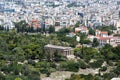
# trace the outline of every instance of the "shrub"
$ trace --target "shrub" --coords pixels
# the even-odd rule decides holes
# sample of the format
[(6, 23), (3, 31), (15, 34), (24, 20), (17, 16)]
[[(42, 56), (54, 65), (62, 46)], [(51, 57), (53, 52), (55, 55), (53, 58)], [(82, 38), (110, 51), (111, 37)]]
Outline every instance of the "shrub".
[(86, 66), (85, 62), (81, 61), (78, 62), (80, 68), (85, 69), (87, 68), (87, 64)]
[(69, 63), (68, 61), (67, 70), (67, 71), (71, 71), (76, 72), (79, 70), (79, 64), (75, 62), (71, 61)]
[(108, 68), (104, 66), (100, 68), (100, 71), (106, 71), (107, 69)]
[(91, 67), (93, 68), (97, 68), (101, 67), (102, 63), (103, 65), (103, 60), (100, 59), (91, 63), (90, 64)]
[(35, 61), (31, 60), (33, 59), (28, 59), (28, 64), (35, 65)]

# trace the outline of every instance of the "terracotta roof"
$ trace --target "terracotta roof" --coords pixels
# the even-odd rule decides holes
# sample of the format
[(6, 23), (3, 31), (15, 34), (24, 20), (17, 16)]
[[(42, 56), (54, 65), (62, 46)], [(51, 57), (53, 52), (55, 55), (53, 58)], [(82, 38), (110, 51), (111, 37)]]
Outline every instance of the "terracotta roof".
[(40, 21), (34, 20), (33, 20), (29, 23), (30, 27), (33, 26), (35, 28), (40, 28), (41, 26), (39, 22)]
[(82, 27), (82, 30), (88, 30), (87, 27)]
[(113, 37), (98, 37), (99, 40), (109, 40)]
[(106, 31), (102, 31), (101, 34), (108, 34), (108, 32)]
[(101, 31), (99, 30), (95, 29), (97, 30), (95, 31)]
[(30, 22), (37, 22), (37, 20), (33, 20)]

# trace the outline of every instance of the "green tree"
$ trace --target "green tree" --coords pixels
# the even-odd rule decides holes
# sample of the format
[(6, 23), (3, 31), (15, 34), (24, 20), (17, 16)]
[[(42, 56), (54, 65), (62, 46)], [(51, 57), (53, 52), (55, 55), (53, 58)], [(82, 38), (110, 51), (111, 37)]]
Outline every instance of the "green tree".
[(14, 80), (23, 80), (21, 78), (17, 78)]
[(73, 61), (69, 61), (67, 64), (66, 70), (69, 71), (78, 72), (79, 68), (79, 64), (78, 63)]
[(4, 27), (0, 25), (0, 30), (4, 30)]
[(70, 80), (86, 80), (79, 75), (73, 74), (72, 74)]
[(89, 28), (89, 34), (91, 35), (95, 35), (95, 30), (94, 30), (91, 28)]
[(80, 33), (80, 43), (83, 44), (84, 44), (85, 40), (86, 42), (87, 35), (83, 33)]
[(118, 46), (114, 48), (113, 47), (112, 51), (119, 56), (120, 56), (120, 46)]
[(49, 29), (49, 33), (54, 33), (55, 31), (55, 27), (54, 26), (50, 26)]
[(97, 47), (99, 44), (98, 40), (99, 39), (95, 38), (94, 37), (92, 45), (93, 47)]
[(75, 25), (75, 27), (79, 27), (80, 26), (80, 22), (78, 21)]

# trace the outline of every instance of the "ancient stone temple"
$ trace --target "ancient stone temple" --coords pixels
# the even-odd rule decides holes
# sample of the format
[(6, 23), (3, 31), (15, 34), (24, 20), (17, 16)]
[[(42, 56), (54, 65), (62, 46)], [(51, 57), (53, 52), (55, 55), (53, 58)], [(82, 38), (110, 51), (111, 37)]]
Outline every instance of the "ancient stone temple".
[(67, 47), (59, 46), (48, 44), (49, 45), (45, 45), (44, 48), (46, 54), (51, 54), (51, 55), (55, 53), (56, 52), (59, 54), (64, 56), (73, 55), (73, 49), (71, 47)]

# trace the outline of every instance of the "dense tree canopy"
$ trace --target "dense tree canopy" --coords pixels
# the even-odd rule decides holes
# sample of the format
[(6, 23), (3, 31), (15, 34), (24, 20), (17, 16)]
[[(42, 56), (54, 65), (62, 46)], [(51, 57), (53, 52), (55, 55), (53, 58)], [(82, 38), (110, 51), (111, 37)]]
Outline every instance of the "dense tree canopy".
[[(71, 32), (71, 29), (69, 28), (63, 28), (59, 31), (58, 32), (54, 32), (53, 26), (50, 30), (49, 28), (49, 32), (52, 34), (45, 34), (32, 32), (28, 32), (27, 33), (28, 29), (23, 27), (29, 25), (23, 21), (20, 22), (15, 24), (17, 28), (9, 31), (1, 31), (2, 29), (0, 31), (0, 80), (40, 80), (40, 74), (45, 74), (48, 76), (50, 76), (52, 72), (57, 71), (65, 71), (78, 72), (80, 68), (83, 69), (90, 68), (101, 69), (99, 70), (100, 72), (99, 73), (103, 71), (103, 72), (109, 70), (113, 72), (111, 73), (105, 73), (102, 75), (98, 74), (94, 76), (90, 74), (88, 75), (71, 75), (71, 78), (66, 80), (96, 80), (107, 79), (109, 80), (114, 77), (119, 76), (120, 76), (120, 46), (114, 47), (111, 46), (107, 44), (104, 47), (100, 48), (96, 47), (98, 44), (98, 42), (95, 38), (93, 41), (93, 47), (84, 47), (84, 46), (76, 48), (76, 46), (79, 42), (76, 41), (76, 36), (70, 37), (65, 36)], [(52, 60), (49, 60), (50, 57), (51, 59), (51, 55), (48, 59), (47, 54), (44, 53), (44, 46), (47, 44), (51, 44), (63, 46), (69, 46), (76, 49), (74, 51), (75, 56), (75, 60), (69, 60), (64, 56), (57, 54), (57, 50), (52, 56)], [(87, 43), (87, 38), (86, 40), (87, 35), (85, 34), (78, 34), (79, 37), (80, 35), (80, 43), (83, 44)], [(108, 68), (102, 66), (105, 61)], [(110, 79), (109, 76), (109, 75), (111, 75)], [(22, 25), (22, 26), (20, 25), (21, 23)], [(108, 67), (113, 67), (111, 68)]]

